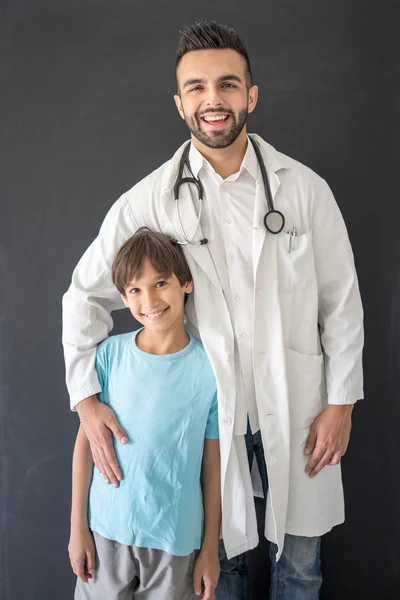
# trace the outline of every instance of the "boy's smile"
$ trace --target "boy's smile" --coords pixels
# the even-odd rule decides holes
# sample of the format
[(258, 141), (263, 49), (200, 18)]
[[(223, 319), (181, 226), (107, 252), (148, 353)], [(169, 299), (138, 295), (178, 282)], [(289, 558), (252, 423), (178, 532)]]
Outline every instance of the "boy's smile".
[(193, 282), (188, 282), (182, 286), (175, 274), (167, 275), (158, 273), (154, 268), (147, 257), (143, 263), (143, 267), (138, 277), (132, 280), (125, 290), (125, 295), (121, 296), (125, 305), (130, 311), (134, 318), (144, 326), (146, 334), (151, 334), (152, 339), (159, 334), (164, 339), (166, 334), (180, 335), (184, 329), (184, 307), (185, 295), (192, 292)]

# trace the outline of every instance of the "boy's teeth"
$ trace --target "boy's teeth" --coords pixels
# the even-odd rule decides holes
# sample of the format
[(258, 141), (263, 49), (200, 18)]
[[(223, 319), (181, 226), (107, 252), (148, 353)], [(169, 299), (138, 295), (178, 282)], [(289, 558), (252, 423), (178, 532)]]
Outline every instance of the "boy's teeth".
[(159, 313), (149, 315), (148, 313), (146, 316), (151, 319), (154, 318), (155, 318), (161, 315), (164, 311), (162, 310), (158, 312)]

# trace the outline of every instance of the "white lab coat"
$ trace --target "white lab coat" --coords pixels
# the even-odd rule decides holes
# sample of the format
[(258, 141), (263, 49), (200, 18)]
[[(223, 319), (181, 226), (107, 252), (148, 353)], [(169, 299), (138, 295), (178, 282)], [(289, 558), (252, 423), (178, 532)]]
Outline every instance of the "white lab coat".
[[(363, 315), (351, 247), (341, 214), (326, 182), (308, 168), (278, 152), (258, 136), (254, 136), (260, 147), (266, 166), (276, 209), (282, 211), (286, 220), (284, 231), (276, 236), (267, 232), (262, 221), (267, 209), (262, 179), (256, 184), (253, 239), (254, 303), (254, 371), (258, 411), (268, 470), (269, 488), (266, 511), (265, 536), (278, 545), (278, 559), (282, 551), (285, 533), (307, 536), (320, 536), (345, 519), (340, 465), (327, 467), (313, 480), (304, 473), (307, 460), (303, 452), (310, 425), (327, 403), (350, 404), (363, 397), (362, 378)], [(111, 311), (123, 306), (110, 278), (110, 267), (117, 249), (139, 227), (145, 225), (182, 240), (172, 193), (183, 145), (170, 160), (135, 186), (115, 203), (104, 220), (99, 235), (83, 256), (74, 272), (71, 286), (63, 299), (64, 317), (63, 339), (68, 381), (72, 407), (80, 400), (101, 390), (94, 369), (95, 346), (107, 336), (112, 326)], [(194, 291), (187, 305), (187, 316), (193, 331), (198, 331), (215, 372), (218, 386), (223, 514), (222, 532), (228, 558), (255, 547), (258, 539), (253, 495), (243, 436), (232, 435), (235, 412), (234, 334), (227, 306), (207, 245), (184, 246), (194, 282)], [(180, 187), (180, 212), (187, 231), (191, 232), (196, 222), (196, 215), (188, 185)], [(298, 232), (289, 254), (289, 233), (294, 226)]]

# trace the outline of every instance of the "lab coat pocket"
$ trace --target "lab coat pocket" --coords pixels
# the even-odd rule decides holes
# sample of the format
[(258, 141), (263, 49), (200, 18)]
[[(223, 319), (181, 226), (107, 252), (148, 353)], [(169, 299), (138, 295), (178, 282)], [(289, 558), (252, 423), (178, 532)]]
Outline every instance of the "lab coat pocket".
[(306, 428), (310, 426), (317, 415), (322, 411), (322, 407), (324, 392), (324, 364), (323, 355), (306, 355), (287, 348), (286, 352), (290, 416), (290, 426), (296, 428)]
[(279, 290), (285, 292), (300, 290), (311, 286), (316, 285), (316, 279), (315, 272), (311, 231), (294, 237), (289, 233), (283, 233), (278, 236), (278, 278)]

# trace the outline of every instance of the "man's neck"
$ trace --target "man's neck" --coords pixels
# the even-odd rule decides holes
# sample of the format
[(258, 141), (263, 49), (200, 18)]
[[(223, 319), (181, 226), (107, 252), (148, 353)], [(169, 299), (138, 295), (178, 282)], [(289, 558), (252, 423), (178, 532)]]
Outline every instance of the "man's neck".
[(211, 148), (202, 143), (192, 135), (192, 143), (196, 148), (212, 166), (216, 173), (217, 173), (224, 179), (239, 171), (241, 165), (246, 151), (248, 142), (246, 129), (245, 126), (237, 139), (229, 146), (225, 148)]
[(147, 353), (158, 355), (172, 354), (182, 350), (189, 344), (189, 337), (182, 324), (182, 328), (166, 331), (168, 332), (152, 332), (145, 328), (136, 335), (136, 344), (139, 349)]

